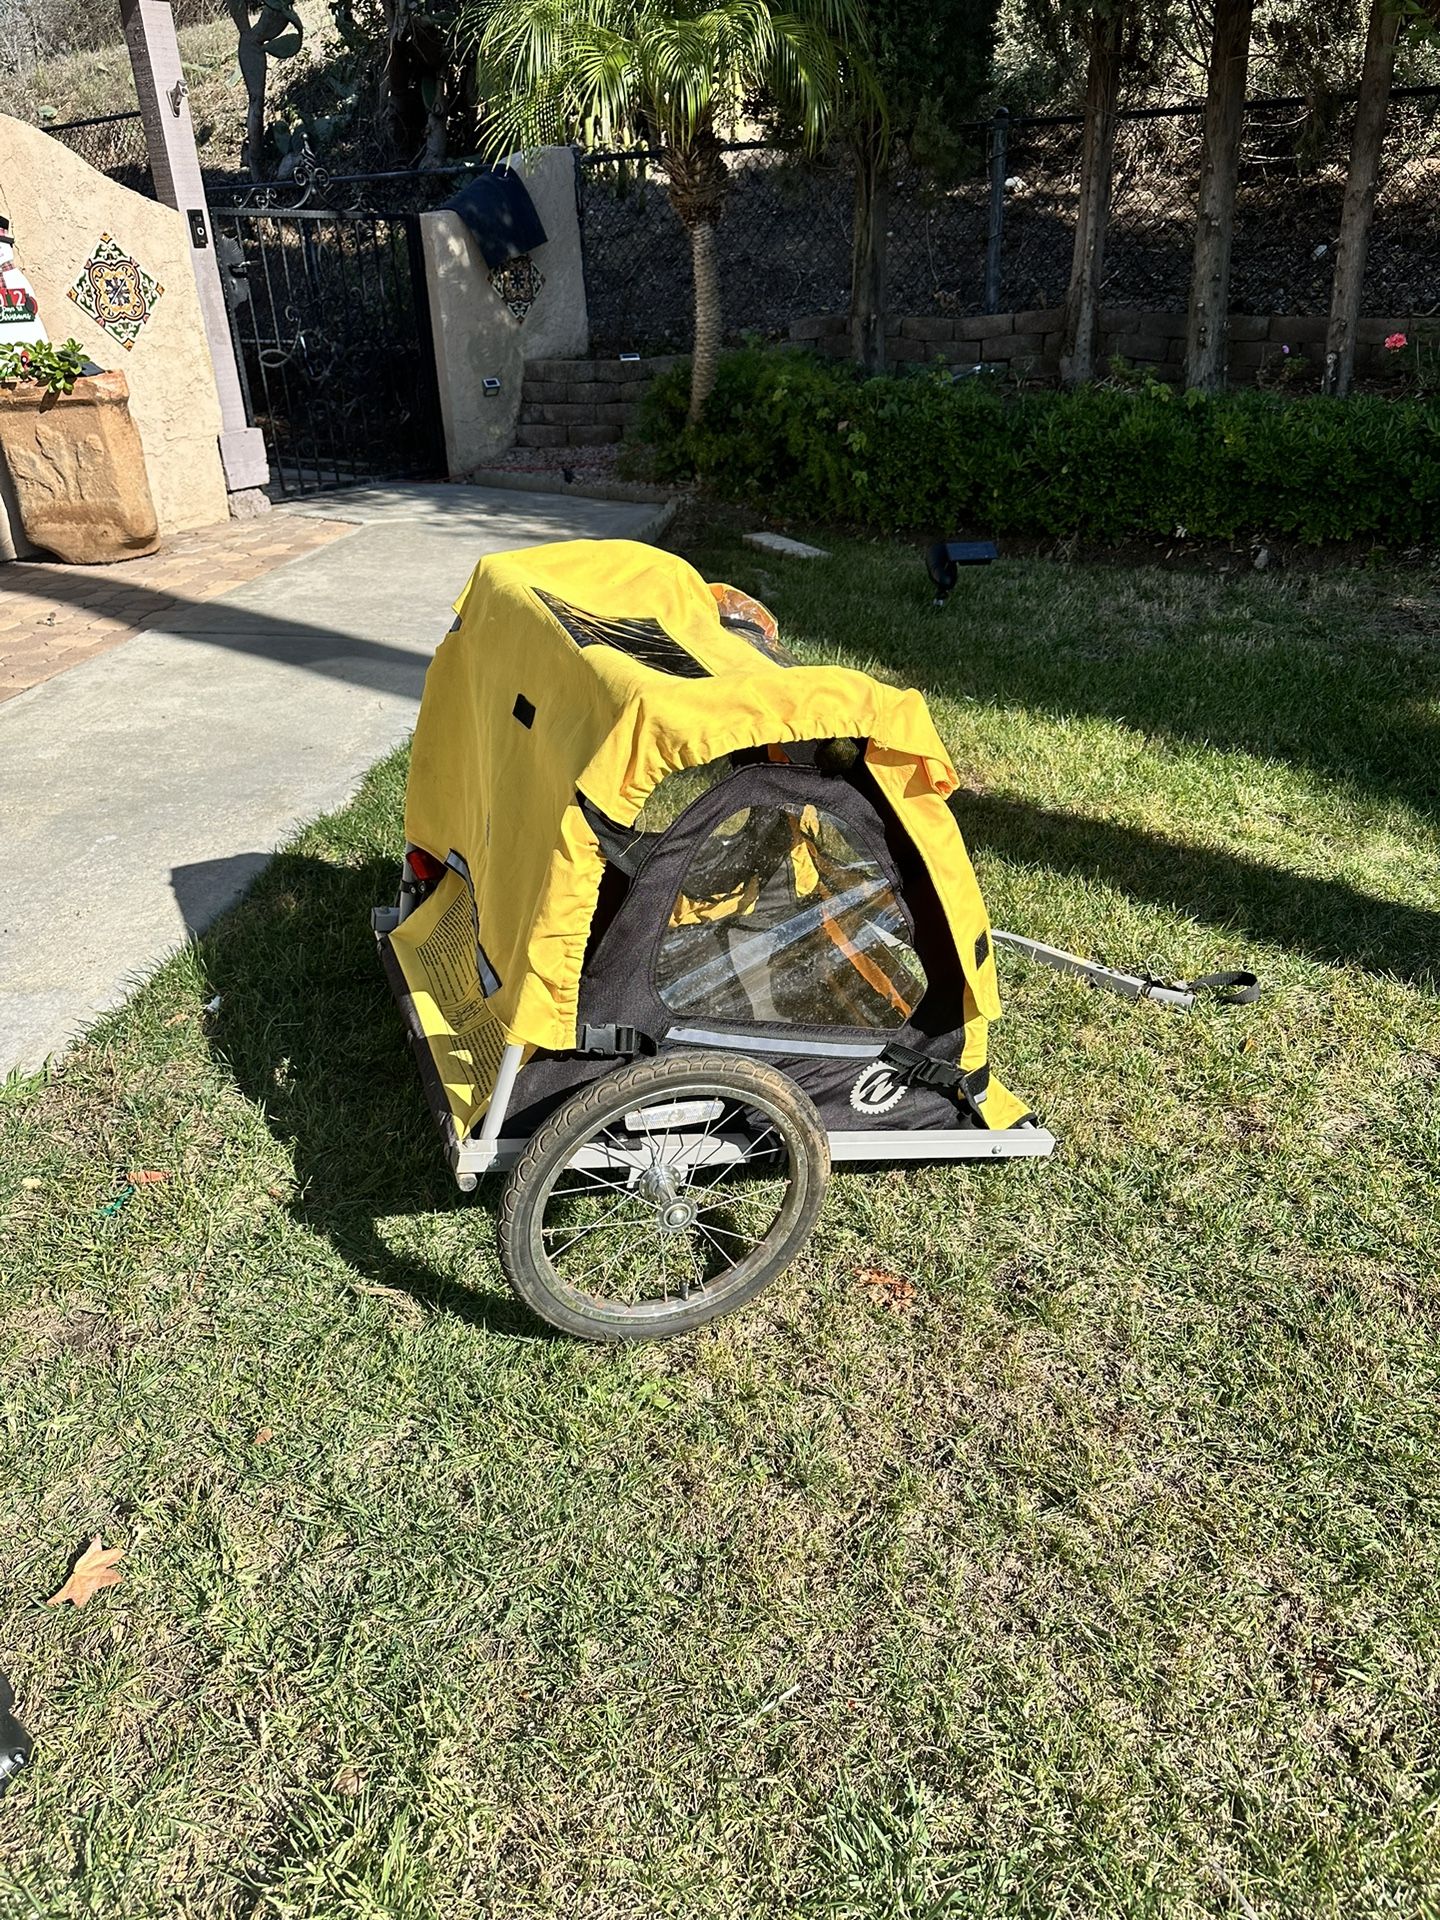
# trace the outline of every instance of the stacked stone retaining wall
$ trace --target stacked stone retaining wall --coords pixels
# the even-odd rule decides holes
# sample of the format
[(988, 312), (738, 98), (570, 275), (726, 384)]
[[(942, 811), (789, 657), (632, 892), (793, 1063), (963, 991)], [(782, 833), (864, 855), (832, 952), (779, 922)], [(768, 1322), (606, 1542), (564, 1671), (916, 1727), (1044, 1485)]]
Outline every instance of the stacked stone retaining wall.
[[(1058, 376), (1063, 310), (1054, 308), (991, 315), (898, 317), (887, 327), (886, 350), (890, 363), (1001, 364), (1021, 375)], [(1235, 315), (1230, 318), (1229, 371), (1235, 384), (1251, 383), (1261, 374), (1277, 375), (1289, 361), (1323, 364), (1327, 319), (1311, 315)], [(1101, 365), (1116, 355), (1166, 381), (1182, 380), (1187, 319), (1184, 313), (1106, 308), (1101, 315)], [(1383, 342), (1398, 333), (1413, 343), (1419, 332), (1431, 336), (1435, 324), (1413, 316), (1363, 318), (1357, 336), (1356, 372), (1364, 376), (1395, 369), (1396, 358)], [(843, 359), (850, 354), (848, 321), (841, 315), (815, 315), (796, 320), (789, 329), (791, 341)]]
[(618, 442), (633, 421), (647, 381), (675, 364), (675, 356), (653, 356), (640, 360), (601, 359), (585, 360), (535, 360), (526, 365), (515, 445), (524, 448), (587, 448)]
[[(618, 442), (634, 422), (647, 381), (676, 364), (680, 356), (649, 356), (642, 359), (535, 360), (525, 367), (516, 446), (534, 449), (590, 448)], [(977, 364), (1003, 365), (1018, 375), (1046, 378), (1058, 376), (1062, 317), (1059, 308), (986, 316), (896, 318), (887, 331), (887, 358), (892, 365), (941, 363), (953, 367)], [(1235, 385), (1253, 382), (1263, 373), (1274, 379), (1288, 363), (1318, 368), (1323, 360), (1326, 321), (1318, 316), (1233, 316), (1230, 321), (1230, 378)], [(1164, 381), (1179, 382), (1183, 376), (1186, 323), (1184, 314), (1106, 309), (1102, 316), (1102, 365), (1116, 356)], [(1397, 333), (1431, 340), (1434, 322), (1404, 316), (1361, 320), (1357, 348), (1357, 372), (1362, 376), (1396, 368), (1397, 358), (1383, 342)], [(845, 316), (811, 316), (790, 327), (790, 341), (840, 359), (850, 354), (849, 328)], [(1413, 368), (1414, 358), (1407, 350), (1399, 364)]]

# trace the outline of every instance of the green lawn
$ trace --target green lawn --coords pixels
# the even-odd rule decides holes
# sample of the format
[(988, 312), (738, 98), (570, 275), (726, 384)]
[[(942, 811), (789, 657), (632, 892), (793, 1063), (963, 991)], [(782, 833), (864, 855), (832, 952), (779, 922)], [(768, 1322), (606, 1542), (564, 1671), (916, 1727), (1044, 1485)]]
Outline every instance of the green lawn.
[[(462, 1203), (446, 1174), (367, 932), (396, 862), (404, 764), (378, 768), (351, 809), (304, 832), (237, 911), (53, 1071), (0, 1097), (5, 1608), (0, 1651), (38, 1744), (34, 1768), (0, 1804), (0, 1913), (17, 1915), (471, 1917), (901, 1920), (1002, 1916), (1440, 1915), (1440, 1219), (1440, 586), (1424, 573), (1224, 576), (1013, 561), (968, 577), (938, 615), (914, 554), (855, 543), (807, 567), (716, 541), (698, 563), (770, 600), (797, 651), (921, 685), (967, 782), (959, 808), (997, 924), (1174, 972), (1250, 964), (1268, 986), (1261, 1008), (1170, 1015), (1001, 958), (1008, 1015), (992, 1036), (998, 1069), (1064, 1137), (1052, 1163), (837, 1176), (810, 1254), (755, 1309), (681, 1344), (617, 1352), (549, 1338), (508, 1299), (493, 1256), (493, 1192)], [(92, 1532), (127, 1548), (126, 1580), (78, 1613), (42, 1605)], [(914, 1279), (914, 1307), (889, 1312), (855, 1276), (867, 1261)], [(171, 1171), (112, 1210), (122, 1169)]]

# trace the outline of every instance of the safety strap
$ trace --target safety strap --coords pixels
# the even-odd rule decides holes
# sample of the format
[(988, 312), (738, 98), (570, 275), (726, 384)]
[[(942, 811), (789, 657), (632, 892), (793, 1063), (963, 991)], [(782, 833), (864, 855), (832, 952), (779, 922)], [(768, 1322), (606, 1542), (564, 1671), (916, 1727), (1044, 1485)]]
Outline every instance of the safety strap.
[(1257, 1002), (1262, 990), (1255, 974), (1238, 970), (1207, 973), (1190, 980), (1168, 981), (1152, 973), (1137, 976), (1006, 931), (994, 928), (993, 941), (1023, 953), (1056, 970), (1074, 974), (1130, 1000), (1148, 1000), (1180, 1010), (1190, 1010), (1201, 995), (1211, 994), (1219, 1004), (1246, 1005)]
[(577, 789), (576, 799), (584, 818), (597, 840), (606, 861), (630, 878), (636, 877), (659, 836), (622, 828)]
[(477, 898), (468, 863), (457, 850), (451, 849), (445, 864), (457, 873), (464, 881), (470, 902), (475, 944), (476, 969), (482, 997), (488, 999), (498, 992), (502, 983), (481, 942)]
[(922, 1085), (953, 1094), (976, 1118), (980, 1118), (979, 1107), (988, 1089), (990, 1075), (988, 1065), (968, 1073), (956, 1066), (896, 1042), (889, 1042), (879, 1056), (881, 1062), (894, 1068), (910, 1084)]

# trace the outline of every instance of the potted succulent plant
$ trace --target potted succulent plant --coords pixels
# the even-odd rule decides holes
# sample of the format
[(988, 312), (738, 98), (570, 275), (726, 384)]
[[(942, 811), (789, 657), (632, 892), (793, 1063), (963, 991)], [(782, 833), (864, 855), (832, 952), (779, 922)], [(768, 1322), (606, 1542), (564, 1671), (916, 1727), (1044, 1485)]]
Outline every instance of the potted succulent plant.
[(158, 544), (158, 530), (139, 435), (128, 409), (128, 385), (122, 373), (94, 370), (80, 345), (72, 339), (57, 346), (43, 341), (0, 346), (0, 452), (13, 484), (24, 534), (33, 545), (66, 562), (86, 564), (117, 560), (153, 551)]

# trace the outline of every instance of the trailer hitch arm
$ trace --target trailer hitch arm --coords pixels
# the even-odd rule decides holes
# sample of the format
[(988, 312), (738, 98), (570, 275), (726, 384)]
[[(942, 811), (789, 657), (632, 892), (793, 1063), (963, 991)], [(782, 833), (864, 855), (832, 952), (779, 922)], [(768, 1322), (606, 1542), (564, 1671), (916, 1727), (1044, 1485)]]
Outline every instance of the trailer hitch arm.
[(1189, 1011), (1203, 994), (1212, 994), (1220, 1004), (1249, 1005), (1260, 999), (1261, 987), (1254, 973), (1237, 970), (1208, 973), (1189, 980), (1169, 981), (1152, 973), (1132, 974), (1007, 931), (993, 929), (993, 940), (1056, 970), (1075, 974), (1092, 984), (1131, 1000), (1147, 1000), (1182, 1011)]

